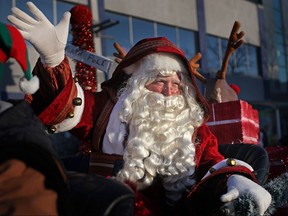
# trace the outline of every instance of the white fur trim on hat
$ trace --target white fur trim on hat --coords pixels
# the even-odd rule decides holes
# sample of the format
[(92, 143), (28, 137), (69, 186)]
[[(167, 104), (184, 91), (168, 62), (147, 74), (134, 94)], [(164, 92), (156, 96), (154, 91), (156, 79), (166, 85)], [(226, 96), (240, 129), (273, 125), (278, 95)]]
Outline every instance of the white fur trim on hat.
[(188, 70), (183, 63), (183, 62), (180, 57), (174, 54), (168, 53), (154, 53), (148, 55), (144, 57), (139, 61), (131, 65), (124, 69), (125, 73), (127, 74), (131, 74), (135, 71), (137, 67), (141, 67), (147, 71), (156, 71), (154, 70), (163, 71), (170, 71), (185, 72)]
[(30, 80), (27, 80), (26, 77), (22, 77), (20, 80), (19, 85), (21, 91), (26, 94), (34, 94), (39, 88), (39, 80), (37, 76), (33, 76)]

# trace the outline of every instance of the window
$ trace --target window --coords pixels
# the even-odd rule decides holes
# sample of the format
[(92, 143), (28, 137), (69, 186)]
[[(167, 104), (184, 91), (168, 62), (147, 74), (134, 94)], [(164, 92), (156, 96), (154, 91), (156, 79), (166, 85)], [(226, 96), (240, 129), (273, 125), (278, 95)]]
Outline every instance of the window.
[(269, 146), (273, 146), (277, 145), (278, 140), (277, 127), (277, 111), (274, 107), (260, 104), (253, 104), (253, 108), (258, 110), (259, 118), (260, 129), (266, 133), (268, 140), (266, 141), (268, 141), (267, 145)]
[(191, 59), (195, 55), (197, 51), (196, 50), (196, 41), (195, 37), (196, 37), (194, 32), (184, 29), (179, 28), (179, 47), (185, 54), (188, 59)]
[(103, 54), (106, 56), (112, 56), (115, 51), (116, 51), (113, 45), (114, 42), (118, 42), (123, 49), (127, 52), (131, 47), (129, 29), (129, 17), (127, 16), (109, 12), (105, 12), (105, 17), (106, 19), (110, 19), (114, 21), (119, 21), (119, 24), (113, 26), (103, 31), (101, 35), (102, 39), (103, 50)]
[(136, 18), (133, 18), (132, 23), (133, 35), (133, 39), (132, 43), (135, 44), (139, 41), (144, 38), (153, 37), (154, 37), (154, 32), (153, 23), (149, 21), (144, 20)]
[[(33, 2), (35, 6), (37, 6), (50, 21), (50, 22), (54, 23), (53, 14), (53, 1), (49, 0), (34, 0)], [(27, 8), (26, 6), (26, 2), (28, 1), (18, 0), (16, 0), (16, 6), (25, 12), (33, 17), (34, 17)]]
[(119, 21), (119, 24), (111, 27), (101, 32), (103, 55), (108, 56), (112, 56), (115, 51), (113, 44), (116, 40), (126, 52), (135, 44), (142, 39), (152, 37), (166, 37), (181, 49), (182, 49), (188, 59), (192, 58), (196, 53), (196, 45), (195, 32), (189, 30), (155, 22), (147, 20), (119, 14), (107, 11), (105, 11), (105, 19), (110, 19)]
[(165, 37), (172, 42), (172, 43), (177, 44), (176, 30), (175, 27), (174, 27), (167, 25), (161, 24), (157, 24), (157, 36), (160, 37)]
[(73, 4), (65, 2), (57, 1), (56, 7), (57, 9), (57, 23), (61, 20), (64, 13), (71, 10), (75, 5), (76, 4)]
[(5, 5), (2, 0), (2, 3), (1, 1), (0, 12), (0, 21), (4, 23), (11, 24), (7, 19), (7, 16), (11, 14), (12, 2), (11, 0), (9, 1), (5, 1)]
[[(244, 43), (241, 47), (236, 50), (230, 57), (228, 65), (227, 74), (243, 74), (251, 76), (259, 76), (258, 67), (258, 60), (257, 56), (258, 49), (254, 46)], [(223, 59), (226, 51), (227, 43), (227, 39), (218, 38), (213, 36), (208, 36), (208, 73), (215, 73), (221, 69)]]
[(286, 71), (287, 66), (285, 48), (284, 50), (285, 45), (284, 40), (284, 34), (285, 34), (283, 26), (283, 21), (281, 7), (281, 3), (279, 0), (275, 0), (273, 1), (273, 5), (275, 24), (275, 41), (276, 57), (277, 59), (275, 63), (276, 64), (278, 65), (278, 70), (275, 78), (281, 83), (286, 83), (288, 80), (287, 75), (288, 77), (287, 69)]
[(208, 50), (207, 54), (208, 62), (207, 61), (208, 71), (210, 73), (215, 73), (220, 69), (221, 65), (220, 63), (219, 48), (218, 37), (208, 36)]
[(248, 63), (249, 61), (248, 66), (249, 74), (254, 75), (252, 76), (257, 76), (259, 75), (258, 70), (259, 72), (258, 63), (258, 48), (254, 46), (250, 45), (247, 45), (248, 53)]
[[(61, 18), (62, 19), (63, 14), (73, 8), (76, 5), (64, 2), (57, 1), (57, 23), (60, 22)], [(69, 32), (68, 38), (68, 42), (72, 42), (72, 36)]]
[[(237, 51), (237, 53), (235, 52), (231, 55), (231, 56), (228, 63), (228, 68), (226, 72), (226, 74), (237, 73), (237, 64), (242, 63), (243, 63), (242, 60), (244, 58), (240, 59), (241, 55), (242, 57), (241, 53), (244, 51), (241, 52), (239, 48)], [(218, 38), (218, 42), (222, 43), (219, 49), (219, 56), (220, 66), (218, 70), (220, 70), (222, 66), (223, 59), (225, 54), (228, 42), (228, 41), (229, 40), (225, 39)], [(236, 53), (237, 55), (238, 54), (239, 58), (236, 58)]]

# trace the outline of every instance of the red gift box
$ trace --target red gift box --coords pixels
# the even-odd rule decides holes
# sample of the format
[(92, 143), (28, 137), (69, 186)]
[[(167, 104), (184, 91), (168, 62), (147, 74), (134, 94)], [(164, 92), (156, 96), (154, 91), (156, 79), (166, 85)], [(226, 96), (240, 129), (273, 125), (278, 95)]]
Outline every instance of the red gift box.
[(238, 101), (234, 101), (219, 103), (211, 104), (212, 110), (212, 114), (207, 124), (214, 135), (217, 137), (219, 144), (240, 143), (257, 144), (259, 139), (259, 120), (258, 111), (252, 108), (252, 106), (246, 102), (241, 100), (236, 100)]

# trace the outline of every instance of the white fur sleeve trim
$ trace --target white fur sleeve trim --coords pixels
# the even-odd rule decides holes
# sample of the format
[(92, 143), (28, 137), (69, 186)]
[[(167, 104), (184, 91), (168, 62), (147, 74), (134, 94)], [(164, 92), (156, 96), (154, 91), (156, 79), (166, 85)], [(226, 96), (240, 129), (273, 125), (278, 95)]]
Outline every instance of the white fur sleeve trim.
[[(210, 168), (210, 170), (212, 169), (216, 171), (217, 170), (222, 169), (220, 168), (226, 167), (228, 166), (226, 162), (229, 159), (225, 159), (221, 161), (216, 164)], [(235, 166), (236, 165), (238, 165), (243, 166), (247, 168), (252, 172), (255, 170), (252, 167), (252, 166), (245, 162), (241, 160), (235, 159), (234, 159), (236, 162)], [(203, 179), (209, 176), (211, 173), (209, 170), (204, 177), (201, 179)]]
[(76, 82), (77, 92), (77, 97), (81, 98), (82, 100), (82, 104), (79, 106), (75, 106), (74, 113), (74, 117), (72, 118), (68, 118), (59, 123), (53, 126), (57, 127), (56, 128), (56, 133), (59, 132), (63, 132), (68, 131), (74, 128), (80, 121), (83, 113), (85, 101), (84, 100), (84, 94), (83, 90), (79, 84), (77, 83)]

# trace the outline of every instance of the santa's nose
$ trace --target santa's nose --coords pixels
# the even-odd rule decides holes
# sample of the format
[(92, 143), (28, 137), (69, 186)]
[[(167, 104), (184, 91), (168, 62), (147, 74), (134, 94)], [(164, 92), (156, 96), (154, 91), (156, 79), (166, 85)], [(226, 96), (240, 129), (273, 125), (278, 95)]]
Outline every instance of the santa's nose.
[(173, 89), (171, 85), (169, 85), (169, 83), (165, 84), (163, 87), (162, 94), (166, 96), (170, 96), (173, 95)]

